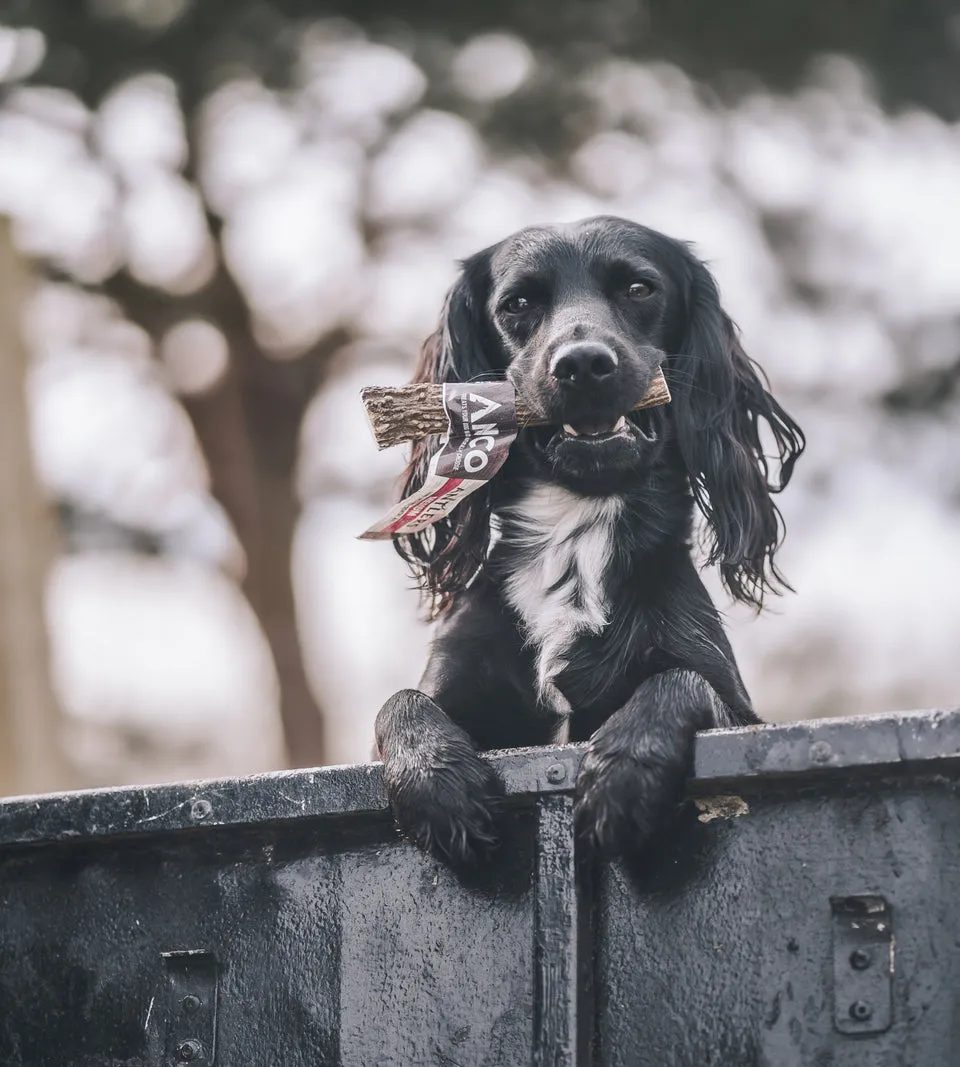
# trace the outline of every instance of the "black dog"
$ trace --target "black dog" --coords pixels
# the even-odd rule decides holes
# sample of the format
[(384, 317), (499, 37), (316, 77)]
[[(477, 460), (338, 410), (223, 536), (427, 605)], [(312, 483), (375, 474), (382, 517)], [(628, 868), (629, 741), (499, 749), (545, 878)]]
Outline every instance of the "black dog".
[[(636, 854), (681, 799), (696, 730), (757, 722), (721, 623), (690, 556), (694, 504), (706, 516), (710, 555), (734, 598), (761, 607), (764, 593), (786, 585), (773, 562), (783, 524), (770, 494), (783, 489), (805, 444), (800, 429), (768, 392), (739, 343), (711, 275), (683, 244), (626, 220), (603, 216), (568, 226), (527, 229), (468, 259), (446, 302), (442, 325), (425, 345), (416, 381), (463, 381), (507, 377), (527, 404), (549, 418), (552, 426), (522, 430), (501, 473), (426, 533), (398, 539), (398, 550), (417, 570), (441, 620), (420, 689), (399, 692), (382, 707), (375, 727), (390, 803), (399, 824), (416, 843), (456, 862), (471, 860), (494, 842), (491, 817), (500, 784), (476, 750), (590, 740), (577, 787), (577, 830), (606, 854)], [(674, 398), (668, 406), (632, 413), (661, 364)], [(415, 446), (404, 493), (421, 487), (437, 438)], [(762, 419), (779, 454), (779, 479), (772, 484), (759, 437)]]

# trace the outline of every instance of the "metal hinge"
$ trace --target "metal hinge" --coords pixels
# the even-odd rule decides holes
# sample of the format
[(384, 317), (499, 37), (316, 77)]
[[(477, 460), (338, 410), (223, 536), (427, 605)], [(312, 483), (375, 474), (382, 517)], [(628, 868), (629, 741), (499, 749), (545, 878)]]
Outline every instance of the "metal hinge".
[(217, 1015), (217, 963), (212, 953), (202, 950), (162, 952), (167, 974), (167, 1029), (164, 1064), (168, 1067), (213, 1067), (216, 1051)]
[(872, 1034), (885, 1032), (892, 1023), (892, 988), (894, 969), (894, 944), (891, 907), (883, 897), (872, 894), (831, 898), (833, 918), (834, 990), (834, 1025), (843, 1034)]

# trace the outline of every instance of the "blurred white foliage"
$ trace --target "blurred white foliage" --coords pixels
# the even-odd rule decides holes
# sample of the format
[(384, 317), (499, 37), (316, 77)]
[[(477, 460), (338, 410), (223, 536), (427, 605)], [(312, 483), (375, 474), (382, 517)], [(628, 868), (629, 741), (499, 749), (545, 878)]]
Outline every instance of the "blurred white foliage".
[(489, 33), (476, 36), (467, 41), (454, 58), (451, 67), (452, 80), (462, 94), (480, 102), (498, 101), (517, 91), (533, 73), (535, 62), (533, 54), (527, 43), (513, 34), (501, 33)]
[(448, 264), (451, 278), (455, 266), (453, 259), (463, 258), (499, 241), (507, 234), (529, 224), (536, 210), (537, 194), (531, 182), (517, 169), (497, 162), (484, 169), (461, 201), (454, 206), (446, 220), (445, 231), (450, 244), (451, 258)]
[(186, 416), (148, 372), (117, 353), (80, 349), (64, 349), (33, 367), (31, 383), (38, 464), (45, 483), (58, 495), (69, 496), (82, 493), (96, 510), (112, 509), (120, 521), (133, 526), (153, 523), (158, 507), (186, 492), (199, 492), (205, 489), (205, 468)]
[[(900, 362), (893, 339), (874, 315), (864, 308), (850, 305), (830, 308), (817, 317), (801, 306), (785, 304), (779, 314), (776, 309), (770, 309), (765, 317), (764, 332), (771, 337), (767, 347), (775, 357), (773, 364), (778, 386), (813, 393), (830, 392), (844, 396), (849, 402), (873, 401), (900, 381)], [(771, 362), (765, 354), (764, 361)]]
[(33, 443), (39, 473), (50, 494), (91, 514), (102, 515), (130, 529), (150, 533), (181, 552), (241, 576), (246, 565), (243, 552), (225, 512), (210, 495), (206, 465), (185, 412), (164, 387), (151, 360), (149, 339), (137, 328), (117, 316), (108, 302), (84, 297), (60, 286), (41, 289), (32, 313), (29, 333), (37, 356), (29, 378)]
[(42, 62), (46, 54), (46, 39), (42, 32), (32, 27), (15, 28), (0, 25), (0, 83), (10, 82), (29, 77)]
[(283, 171), (299, 142), (300, 130), (296, 118), (276, 95), (255, 81), (229, 81), (209, 95), (201, 107), (198, 122), (200, 132), (198, 169), (203, 194), (213, 210), (224, 216), (228, 215), (242, 196), (261, 187)]
[(295, 353), (348, 318), (362, 289), (365, 251), (354, 209), (358, 186), (359, 160), (349, 147), (339, 143), (331, 147), (306, 147), (294, 156), (276, 180), (249, 193), (233, 210), (224, 228), (223, 247), (227, 263), (251, 304), (257, 336), (268, 348)]
[(398, 231), (379, 242), (372, 262), (363, 279), (363, 298), (358, 304), (355, 321), (360, 330), (373, 336), (404, 343), (414, 351), (437, 326), (445, 293), (455, 277), (454, 258), (437, 256), (436, 243), (410, 231)]
[(784, 549), (783, 561), (796, 592), (759, 620), (740, 615), (733, 635), (760, 714), (789, 719), (801, 714), (835, 715), (891, 711), (901, 708), (957, 705), (960, 679), (955, 653), (960, 644), (960, 569), (949, 564), (960, 557), (960, 526), (951, 507), (914, 488), (908, 479), (866, 456), (838, 465), (830, 496), (797, 530)]
[(638, 126), (648, 131), (668, 126), (673, 117), (692, 103), (692, 86), (686, 76), (678, 68), (662, 63), (639, 63), (621, 59), (610, 59), (600, 63), (583, 77), (584, 87), (598, 108), (598, 128), (603, 129), (616, 129), (626, 126)]
[(614, 198), (628, 196), (640, 189), (651, 179), (655, 156), (648, 142), (635, 135), (619, 130), (603, 130), (589, 137), (572, 156), (571, 163), (571, 172), (584, 186), (599, 195)]
[(276, 677), (270, 653), (254, 614), (234, 584), (212, 570), (172, 559), (144, 559), (114, 553), (61, 558), (51, 578), (48, 599), (54, 677), (61, 704), (70, 720), (70, 750), (89, 774), (102, 780), (137, 781), (207, 776), (213, 766), (222, 774), (247, 774), (273, 769), (283, 762)]
[(829, 160), (822, 177), (821, 194), (815, 209), (822, 224), (812, 230), (805, 274), (822, 286), (836, 285), (853, 291), (849, 294), (872, 302), (883, 319), (900, 326), (929, 317), (955, 314), (960, 292), (960, 260), (955, 253), (960, 239), (960, 211), (956, 207), (960, 185), (960, 131), (929, 116), (909, 115), (891, 119), (876, 138), (853, 144), (844, 157)]
[(203, 204), (197, 189), (177, 174), (159, 171), (133, 185), (122, 203), (121, 216), (126, 243), (127, 266), (131, 274), (143, 284), (179, 294), (195, 291), (211, 279), (216, 265), (216, 251), (207, 227)]
[(360, 394), (363, 386), (404, 384), (410, 377), (410, 369), (406, 361), (398, 358), (388, 359), (389, 353), (374, 346), (357, 343), (340, 351), (337, 370), (313, 398), (305, 414), (300, 434), (300, 450), (297, 477), (298, 494), (304, 503), (334, 491), (348, 495), (352, 492), (378, 507), (396, 485), (406, 464), (402, 449), (375, 450), (373, 436), (365, 415)]
[(459, 201), (474, 182), (482, 161), (483, 149), (475, 129), (464, 118), (445, 112), (424, 109), (412, 117), (392, 136), (370, 168), (367, 210), (371, 217), (380, 221), (406, 221), (443, 212)]
[(160, 340), (159, 351), (168, 384), (173, 391), (182, 395), (197, 395), (206, 393), (214, 389), (228, 370), (230, 357), (228, 344), (221, 330), (210, 321), (193, 318), (180, 321), (169, 328)]
[(601, 200), (572, 182), (561, 180), (546, 180), (538, 187), (533, 211), (528, 224), (547, 225), (554, 223), (570, 223), (608, 210), (608, 205)]
[(135, 181), (142, 172), (158, 169), (173, 171), (181, 169), (187, 160), (188, 150), (184, 118), (179, 105), (176, 87), (169, 77), (154, 72), (132, 77), (120, 83), (106, 95), (98, 110), (96, 129), (96, 139), (101, 153), (128, 180)]
[(783, 102), (765, 95), (752, 98), (731, 114), (726, 124), (728, 151), (725, 161), (727, 169), (744, 193), (762, 210), (774, 213), (787, 213), (805, 210), (813, 204), (819, 192), (819, 185), (826, 163), (801, 115), (783, 106)]
[(385, 505), (366, 502), (351, 494), (332, 492), (309, 504), (302, 515), (294, 547), (298, 620), (304, 646), (309, 650), (307, 669), (314, 691), (318, 693), (329, 725), (329, 757), (337, 763), (370, 760), (374, 719), (383, 702), (400, 688), (416, 686), (425, 667), (429, 631), (420, 618), (418, 596), (390, 542), (357, 541), (357, 534), (383, 516)]
[(96, 283), (114, 271), (121, 261), (116, 215), (117, 189), (101, 164), (92, 159), (83, 141), (89, 125), (89, 114), (77, 98), (64, 91), (40, 88), (14, 90), (0, 113), (0, 211), (14, 218), (16, 240), (30, 254), (46, 257), (84, 282)]
[(335, 21), (321, 22), (307, 30), (302, 39), (297, 77), (302, 87), (301, 102), (304, 113), (319, 131), (331, 131), (335, 136), (348, 134), (364, 145), (369, 145), (382, 135), (385, 122), (390, 116), (407, 111), (419, 101), (426, 89), (427, 81), (423, 71), (407, 56), (393, 47), (365, 40), (356, 29)]

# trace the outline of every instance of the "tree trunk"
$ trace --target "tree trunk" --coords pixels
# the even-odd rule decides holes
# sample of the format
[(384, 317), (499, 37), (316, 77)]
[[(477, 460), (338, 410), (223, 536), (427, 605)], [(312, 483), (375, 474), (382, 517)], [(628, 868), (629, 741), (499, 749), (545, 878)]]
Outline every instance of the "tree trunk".
[(304, 413), (332, 353), (344, 339), (332, 336), (296, 360), (280, 362), (267, 358), (253, 339), (243, 298), (224, 266), (204, 289), (179, 299), (143, 287), (123, 272), (108, 280), (104, 288), (129, 317), (158, 341), (170, 326), (186, 317), (199, 316), (217, 325), (227, 338), (230, 360), (228, 372), (209, 393), (182, 398), (210, 470), (213, 494), (231, 517), (249, 563), (242, 587), (259, 619), (274, 659), (280, 685), (280, 711), (290, 765), (300, 767), (324, 763), (323, 720), (306, 676), (297, 628), (291, 569), (293, 536), (299, 511), (294, 482), (300, 429)]
[(36, 481), (30, 443), (26, 392), (27, 354), (20, 332), (22, 307), (27, 287), (27, 274), (15, 253), (6, 220), (0, 218), (0, 794), (33, 793), (76, 785), (76, 775), (64, 753), (61, 715), (50, 683), (45, 601), (47, 575), (54, 556), (54, 520)]
[(280, 710), (289, 762), (296, 767), (321, 765), (324, 761), (323, 722), (305, 673), (296, 620), (292, 575), (292, 544), (299, 510), (294, 485), (299, 428), (310, 395), (304, 382), (294, 389), (285, 388), (291, 367), (270, 362), (256, 348), (246, 331), (221, 322), (229, 343), (231, 366), (226, 376), (210, 394), (183, 399), (211, 472), (212, 491), (233, 520), (248, 560), (243, 589), (257, 615), (272, 652), (280, 685)]

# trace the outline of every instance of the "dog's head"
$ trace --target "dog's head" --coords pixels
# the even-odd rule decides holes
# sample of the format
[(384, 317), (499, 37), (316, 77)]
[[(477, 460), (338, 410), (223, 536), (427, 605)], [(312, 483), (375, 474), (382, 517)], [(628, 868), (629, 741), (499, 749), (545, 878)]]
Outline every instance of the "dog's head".
[[(528, 228), (469, 258), (447, 298), (440, 326), (425, 345), (415, 380), (437, 382), (508, 378), (528, 406), (546, 416), (550, 427), (522, 431), (517, 446), (541, 474), (586, 494), (628, 491), (672, 450), (685, 468), (694, 498), (708, 521), (711, 562), (718, 563), (725, 584), (735, 599), (759, 605), (765, 592), (784, 584), (772, 560), (782, 533), (780, 515), (770, 496), (784, 487), (803, 448), (802, 431), (771, 396), (739, 343), (734, 325), (721, 308), (717, 287), (707, 268), (680, 242), (621, 218), (599, 217), (566, 226)], [(428, 591), (441, 606), (476, 573), (489, 544), (490, 492), (485, 488), (471, 495), (453, 514), (420, 535), (398, 539), (399, 551), (421, 571)], [(661, 364), (674, 400), (667, 407), (632, 413)], [(405, 488), (410, 493), (421, 485), (437, 439), (415, 445)], [(768, 424), (779, 458), (779, 477), (773, 483), (760, 442), (759, 421)]]

